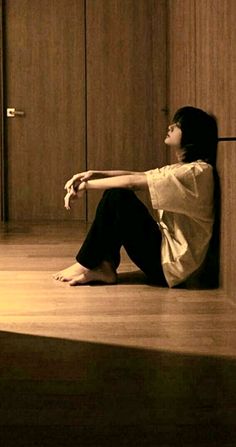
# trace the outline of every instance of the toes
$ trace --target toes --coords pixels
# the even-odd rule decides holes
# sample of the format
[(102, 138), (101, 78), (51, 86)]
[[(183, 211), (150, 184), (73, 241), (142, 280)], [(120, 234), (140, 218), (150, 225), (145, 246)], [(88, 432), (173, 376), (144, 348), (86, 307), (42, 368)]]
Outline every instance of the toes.
[(70, 287), (71, 286), (75, 286), (79, 284), (77, 280), (73, 280), (69, 282)]
[(54, 274), (53, 275), (53, 279), (58, 280), (60, 280), (61, 281), (63, 277), (63, 275), (61, 271), (59, 272), (58, 272)]
[(54, 279), (58, 279), (59, 275), (59, 273), (55, 273), (52, 275)]
[(59, 275), (53, 275), (53, 279), (56, 280), (60, 280), (60, 279)]
[(86, 275), (82, 274), (72, 280), (70, 282), (69, 280), (69, 285), (72, 286), (80, 285), (81, 284), (85, 284), (86, 282), (85, 276)]
[(73, 280), (69, 282), (70, 287), (71, 286), (75, 286), (81, 284), (78, 280)]
[(70, 278), (62, 276), (60, 279), (62, 282), (66, 282), (70, 281)]
[(60, 281), (66, 281), (67, 279), (65, 277), (64, 278), (62, 274), (55, 274), (54, 276), (53, 274), (53, 279)]

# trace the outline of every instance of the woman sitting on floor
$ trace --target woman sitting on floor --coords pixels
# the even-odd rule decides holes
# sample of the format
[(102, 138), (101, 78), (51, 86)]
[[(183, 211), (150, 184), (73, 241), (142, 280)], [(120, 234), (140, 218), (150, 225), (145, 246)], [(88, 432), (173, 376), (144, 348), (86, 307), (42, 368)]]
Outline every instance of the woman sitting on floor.
[[(175, 149), (178, 163), (143, 172), (115, 171), (89, 171), (76, 174), (65, 185), (66, 192), (65, 205), (68, 210), (72, 201), (79, 198), (82, 192), (88, 190), (106, 190), (97, 208), (96, 215), (86, 238), (76, 257), (76, 263), (54, 275), (55, 280), (68, 281), (70, 285), (80, 285), (95, 282), (107, 284), (115, 284), (117, 280), (117, 271), (120, 261), (120, 250), (123, 246), (131, 259), (146, 275), (149, 282), (171, 287), (181, 285), (204, 265), (212, 236), (215, 211), (214, 206), (214, 194), (216, 153), (218, 137), (216, 119), (202, 110), (194, 107), (186, 106), (176, 112), (165, 139), (165, 145)], [(137, 198), (134, 191), (149, 189), (152, 206), (156, 212), (156, 220), (152, 217), (145, 205)]]

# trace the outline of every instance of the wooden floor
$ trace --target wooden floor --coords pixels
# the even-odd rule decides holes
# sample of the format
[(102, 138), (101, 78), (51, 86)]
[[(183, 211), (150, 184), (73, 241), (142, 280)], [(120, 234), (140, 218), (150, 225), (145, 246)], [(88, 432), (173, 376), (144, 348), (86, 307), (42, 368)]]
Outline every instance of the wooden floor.
[(0, 233), (0, 445), (4, 447), (89, 446), (135, 446), (236, 447), (236, 309), (220, 290), (203, 291), (159, 288), (147, 285), (143, 276), (123, 252), (118, 284), (114, 286), (92, 286), (72, 287), (52, 279), (53, 272), (70, 265), (86, 232), (86, 226), (77, 222), (66, 223), (22, 224), (1, 224)]

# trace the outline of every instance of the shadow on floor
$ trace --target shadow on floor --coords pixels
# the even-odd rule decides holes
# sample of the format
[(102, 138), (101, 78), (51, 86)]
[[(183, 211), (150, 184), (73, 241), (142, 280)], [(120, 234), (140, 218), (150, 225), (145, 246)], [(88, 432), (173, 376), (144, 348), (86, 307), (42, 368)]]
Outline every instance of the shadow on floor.
[(139, 270), (135, 271), (119, 272), (118, 275), (118, 284), (120, 285), (133, 284), (131, 285), (138, 284), (147, 284), (147, 278), (143, 272)]
[(215, 447), (236, 446), (235, 416), (236, 412), (236, 359), (209, 357), (161, 351), (155, 351), (43, 337), (0, 332), (0, 442), (2, 447), (91, 446), (95, 447), (106, 446), (113, 447), (120, 446), (178, 446)]

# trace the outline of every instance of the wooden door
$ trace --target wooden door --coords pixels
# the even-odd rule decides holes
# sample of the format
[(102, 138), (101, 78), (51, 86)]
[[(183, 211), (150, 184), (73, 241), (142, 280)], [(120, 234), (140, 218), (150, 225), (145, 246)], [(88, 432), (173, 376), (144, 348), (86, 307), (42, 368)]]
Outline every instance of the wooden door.
[[(87, 146), (88, 168), (93, 169), (124, 169), (136, 171), (142, 171), (161, 166), (166, 163), (166, 150), (163, 142), (166, 132), (167, 121), (165, 112), (166, 102), (166, 0), (87, 0), (87, 12), (86, 16), (87, 28), (87, 120), (88, 135)], [(88, 214), (90, 221), (93, 217), (100, 193), (88, 192)]]
[(8, 174), (7, 183), (8, 215), (10, 220), (85, 219), (85, 198), (69, 213), (63, 207), (64, 183), (73, 173), (85, 169), (85, 49), (84, 0), (5, 0), (4, 22), (5, 34), (5, 76), (6, 106), (22, 111), (24, 115), (6, 119), (6, 133)]

